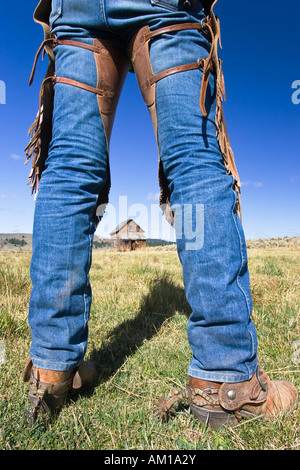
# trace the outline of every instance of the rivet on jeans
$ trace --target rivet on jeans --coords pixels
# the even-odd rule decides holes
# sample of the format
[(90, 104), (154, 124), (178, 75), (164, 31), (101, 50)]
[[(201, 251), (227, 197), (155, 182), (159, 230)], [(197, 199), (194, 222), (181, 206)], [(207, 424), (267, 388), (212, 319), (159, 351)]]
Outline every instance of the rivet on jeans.
[(191, 8), (191, 2), (188, 0), (184, 0), (183, 5), (183, 7), (189, 9), (187, 8)]

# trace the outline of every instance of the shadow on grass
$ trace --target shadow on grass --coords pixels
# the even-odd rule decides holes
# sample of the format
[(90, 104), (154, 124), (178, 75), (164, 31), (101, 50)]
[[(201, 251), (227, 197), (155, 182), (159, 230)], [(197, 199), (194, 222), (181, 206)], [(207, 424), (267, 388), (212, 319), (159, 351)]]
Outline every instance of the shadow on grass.
[[(88, 360), (94, 362), (97, 370), (97, 377), (93, 386), (87, 388), (83, 388), (77, 393), (68, 398), (65, 406), (77, 401), (78, 397), (83, 395), (88, 397), (92, 396), (96, 387), (103, 383), (107, 382), (122, 366), (128, 357), (134, 354), (138, 348), (142, 345), (145, 340), (149, 340), (156, 335), (165, 321), (173, 316), (177, 311), (189, 317), (191, 312), (190, 307), (186, 300), (185, 292), (183, 287), (176, 285), (169, 274), (164, 274), (154, 279), (150, 285), (149, 293), (143, 297), (138, 314), (132, 319), (127, 320), (121, 323), (109, 333), (103, 346), (99, 349), (95, 348), (91, 351), (90, 356)], [(61, 411), (50, 415), (39, 414), (37, 421), (31, 424), (28, 416), (28, 412), (24, 412), (24, 422), (38, 429), (45, 430), (49, 424), (55, 422)]]
[(144, 341), (150, 339), (157, 334), (165, 320), (173, 316), (175, 312), (180, 312), (188, 317), (190, 316), (191, 310), (186, 300), (185, 293), (183, 287), (176, 285), (167, 273), (153, 280), (150, 286), (150, 291), (142, 300), (139, 311), (135, 318), (123, 322), (110, 332), (103, 347), (99, 349), (94, 348), (90, 355), (89, 359), (95, 363), (98, 374), (98, 378), (96, 386), (109, 380), (125, 362), (128, 356), (132, 355), (142, 345)]

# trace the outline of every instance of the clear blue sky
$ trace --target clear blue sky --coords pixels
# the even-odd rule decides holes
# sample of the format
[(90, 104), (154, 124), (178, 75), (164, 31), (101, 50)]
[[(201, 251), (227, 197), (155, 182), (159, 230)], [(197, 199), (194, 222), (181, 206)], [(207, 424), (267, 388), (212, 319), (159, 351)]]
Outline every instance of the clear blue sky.
[[(247, 238), (290, 236), (300, 235), (299, 211), (300, 181), (299, 148), (300, 106), (292, 103), (292, 83), (300, 79), (300, 36), (299, 29), (300, 5), (297, 0), (292, 0), (286, 4), (276, 0), (257, 3), (233, 0), (219, 0), (216, 10), (221, 20), (223, 49), (220, 54), (223, 59), (227, 93), (225, 111), (232, 144), (242, 183), (242, 202), (244, 227)], [(0, 79), (6, 86), (5, 104), (0, 104), (0, 233), (32, 232), (34, 201), (26, 184), (29, 166), (24, 166), (24, 148), (28, 143), (27, 131), (37, 112), (39, 87), (45, 72), (46, 63), (39, 63), (34, 84), (29, 89), (28, 81), (35, 53), (43, 38), (41, 27), (33, 22), (32, 16), (37, 0), (2, 2), (0, 23)], [(159, 191), (157, 177), (157, 151), (151, 122), (139, 92), (134, 75), (130, 74), (125, 85), (119, 105), (111, 142), (111, 156), (112, 188), (110, 201), (116, 212), (118, 223), (123, 214), (119, 209), (119, 201), (126, 202), (130, 217), (135, 215), (138, 203), (147, 208), (149, 217), (144, 226), (150, 236), (173, 236), (165, 224), (158, 231), (158, 224), (162, 223), (158, 211), (151, 215), (151, 207), (157, 207), (156, 195)], [(111, 228), (109, 219), (103, 219), (102, 230), (104, 234)], [(143, 225), (138, 213), (136, 219)]]

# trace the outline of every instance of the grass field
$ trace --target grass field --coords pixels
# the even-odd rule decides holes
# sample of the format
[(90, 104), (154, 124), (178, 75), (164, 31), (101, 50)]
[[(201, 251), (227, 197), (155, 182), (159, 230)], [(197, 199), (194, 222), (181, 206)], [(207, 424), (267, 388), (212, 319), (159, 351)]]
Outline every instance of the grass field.
[[(27, 322), (27, 310), (31, 287), (29, 275), (30, 253), (0, 253), (0, 448), (11, 450), (201, 450), (300, 450), (300, 422), (298, 409), (272, 421), (244, 420), (234, 427), (211, 430), (196, 421), (185, 404), (178, 408), (175, 417), (166, 423), (160, 422), (153, 414), (153, 403), (176, 387), (185, 389), (187, 368), (190, 360), (190, 351), (186, 336), (186, 327), (190, 309), (186, 302), (182, 282), (181, 269), (175, 250), (154, 250), (144, 252), (119, 253), (94, 251), (91, 278), (93, 290), (93, 303), (90, 322), (90, 336), (87, 357), (95, 361), (98, 373), (98, 381), (93, 391), (73, 397), (63, 409), (58, 418), (45, 424), (44, 420), (38, 419), (34, 427), (30, 427), (24, 417), (24, 412), (28, 406), (27, 387), (22, 381), (22, 371), (28, 356), (30, 341), (30, 332)], [(249, 265), (254, 306), (253, 317), (259, 335), (259, 354), (261, 365), (273, 379), (289, 379), (299, 388), (300, 348), (297, 343), (300, 339), (299, 304), (299, 281), (300, 251), (298, 246), (271, 246), (263, 248), (250, 248), (249, 253)]]

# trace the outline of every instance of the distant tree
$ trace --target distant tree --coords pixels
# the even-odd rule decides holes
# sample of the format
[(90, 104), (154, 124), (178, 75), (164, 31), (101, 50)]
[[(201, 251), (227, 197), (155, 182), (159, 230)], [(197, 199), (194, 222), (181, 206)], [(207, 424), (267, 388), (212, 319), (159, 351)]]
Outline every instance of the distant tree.
[(23, 239), (21, 240), (17, 238), (9, 238), (11, 239), (6, 238), (5, 241), (5, 243), (7, 243), (11, 244), (15, 246), (23, 246), (27, 245), (27, 242)]
[(93, 248), (97, 249), (100, 248), (106, 248), (110, 246), (110, 242), (104, 241), (94, 241), (93, 244)]

